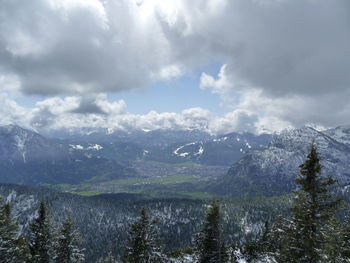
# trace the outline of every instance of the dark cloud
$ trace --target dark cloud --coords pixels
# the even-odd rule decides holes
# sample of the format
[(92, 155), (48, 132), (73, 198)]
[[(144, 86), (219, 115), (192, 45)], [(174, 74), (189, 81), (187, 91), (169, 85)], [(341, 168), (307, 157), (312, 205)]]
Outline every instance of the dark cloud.
[[(95, 93), (145, 88), (155, 81), (177, 77), (184, 72), (201, 69), (204, 64), (219, 63), (226, 64), (225, 75), (225, 85), (215, 87), (215, 92), (221, 94), (225, 102), (233, 101), (228, 96), (245, 98), (231, 108), (234, 113), (214, 122), (224, 126), (231, 120), (237, 123), (247, 122), (245, 128), (251, 130), (258, 125), (272, 123), (277, 127), (289, 124), (298, 125), (313, 122), (324, 125), (331, 125), (341, 122), (346, 122), (350, 97), (350, 58), (350, 4), (348, 0), (212, 0), (190, 1), (138, 1), (122, 0), (118, 1), (80, 0), (61, 1), (57, 0), (35, 0), (29, 1), (3, 0), (0, 9), (0, 75), (20, 83), (12, 86), (23, 93), (50, 96), (54, 94), (90, 94), (72, 107), (67, 104), (70, 112), (118, 115), (118, 120), (132, 126), (141, 126), (134, 116), (129, 122), (123, 114), (123, 103), (107, 104), (103, 99), (95, 100), (88, 97)], [(156, 126), (174, 126), (183, 124), (175, 115), (157, 114), (146, 115)], [(59, 111), (45, 115), (45, 110), (39, 105), (44, 117), (49, 120), (64, 113)], [(0, 85), (0, 90), (9, 90)]]
[[(22, 85), (21, 89), (25, 93), (47, 95), (66, 93), (77, 93), (107, 91), (115, 91), (139, 88), (150, 82), (151, 73), (160, 70), (163, 64), (159, 62), (159, 54), (150, 52), (150, 48), (161, 49), (161, 39), (140, 24), (137, 20), (136, 6), (128, 1), (109, 2), (103, 4), (97, 0), (81, 1), (48, 1), (44, 0), (22, 1), (14, 0), (2, 5), (0, 16), (0, 68), (5, 72), (10, 72), (18, 75)], [(142, 29), (148, 32), (141, 33)]]
[(350, 68), (350, 61), (346, 56), (350, 51), (350, 2), (345, 0), (334, 1), (322, 0), (295, 0), (291, 1), (281, 0), (258, 1), (254, 0), (236, 0), (232, 1), (216, 1), (225, 3), (225, 7), (212, 15), (206, 8), (210, 1), (200, 1), (196, 4), (192, 2), (186, 6), (187, 16), (179, 15), (178, 22), (173, 25), (164, 24), (166, 35), (171, 40), (172, 48), (180, 60), (187, 58), (194, 61), (199, 57), (220, 58), (227, 64), (228, 72), (256, 87), (262, 88), (271, 96), (284, 96), (288, 94), (307, 94), (337, 92), (350, 88), (350, 76), (348, 72)]
[(71, 110), (71, 113), (88, 114), (106, 114), (96, 103), (96, 97), (94, 96), (82, 96), (78, 108)]
[(336, 92), (349, 88), (350, 80), (350, 60), (346, 57), (350, 50), (350, 3), (346, 0), (329, 1), (325, 0), (269, 0), (265, 1), (253, 0), (178, 1), (174, 8), (178, 11), (166, 15), (158, 5), (152, 6), (156, 13), (146, 18), (142, 18), (141, 8), (148, 2), (118, 1), (48, 1), (41, 0), (25, 1), (14, 0), (3, 3), (0, 13), (0, 69), (4, 72), (15, 74), (20, 78), (23, 92), (46, 95), (64, 93), (76, 93), (110, 91), (140, 88), (147, 86), (155, 75), (169, 65), (178, 64), (190, 69), (197, 68), (203, 63), (221, 61), (227, 64), (228, 72), (255, 86), (260, 87), (271, 96), (284, 96), (288, 94), (304, 94)]

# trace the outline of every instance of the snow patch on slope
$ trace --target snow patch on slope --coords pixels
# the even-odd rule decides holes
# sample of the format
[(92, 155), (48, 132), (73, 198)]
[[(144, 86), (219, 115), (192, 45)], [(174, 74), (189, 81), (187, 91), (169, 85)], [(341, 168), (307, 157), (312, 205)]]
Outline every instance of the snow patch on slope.
[(101, 145), (97, 144), (92, 144), (94, 145), (90, 145), (90, 146), (86, 148), (89, 150), (98, 150), (96, 151), (103, 149), (103, 147)]
[(201, 145), (197, 153), (193, 154), (196, 156), (197, 155), (202, 155), (204, 151), (203, 147)]
[(194, 145), (195, 143), (196, 142), (191, 142), (193, 143), (190, 143), (183, 145), (179, 147), (175, 150), (174, 151), (173, 153), (174, 155), (184, 157), (188, 155), (190, 153), (184, 152), (186, 153), (179, 153), (179, 151), (185, 147), (190, 145)]

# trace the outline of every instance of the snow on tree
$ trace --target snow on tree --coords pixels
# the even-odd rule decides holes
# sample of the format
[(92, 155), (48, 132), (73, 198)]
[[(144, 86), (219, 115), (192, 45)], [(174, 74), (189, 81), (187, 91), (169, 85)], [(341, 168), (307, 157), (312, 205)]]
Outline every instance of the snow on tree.
[(147, 213), (145, 208), (142, 208), (140, 212), (140, 219), (136, 223), (132, 224), (130, 229), (129, 236), (129, 247), (127, 247), (124, 257), (125, 262), (132, 263), (160, 263), (167, 262), (166, 256), (162, 252), (162, 247), (160, 244), (156, 228), (155, 227), (156, 221), (154, 220), (151, 221)]
[(282, 219), (276, 224), (275, 231), (277, 244), (277, 252), (275, 255), (278, 262), (319, 263), (323, 257), (321, 252), (325, 245), (326, 241), (323, 232), (326, 228), (332, 217), (339, 208), (341, 200), (333, 197), (329, 191), (329, 189), (336, 181), (330, 176), (325, 177), (321, 176), (321, 165), (315, 145), (312, 143), (310, 152), (307, 157), (306, 161), (300, 165), (300, 175), (296, 178), (296, 182), (300, 189), (296, 191), (293, 205), (291, 209), (291, 217), (288, 219)]
[[(1, 263), (14, 263), (12, 262), (21, 263), (30, 262), (30, 256), (29, 251), (26, 244), (26, 239), (21, 235), (19, 235), (18, 228), (18, 222), (11, 217), (11, 207), (9, 203), (0, 206), (0, 255)], [(0, 204), (1, 202), (1, 196), (0, 198)]]
[(222, 231), (219, 201), (213, 200), (210, 205), (201, 231), (196, 237), (195, 244), (196, 242), (196, 252), (198, 259), (198, 263), (221, 263), (226, 262), (227, 257), (226, 252)]
[(80, 249), (79, 247), (81, 240), (80, 234), (77, 229), (74, 228), (74, 223), (69, 215), (68, 215), (62, 225), (58, 238), (57, 254), (56, 263), (80, 263), (84, 261), (84, 249)]
[(34, 221), (30, 227), (31, 230), (29, 246), (32, 257), (32, 263), (50, 263), (55, 261), (56, 255), (57, 240), (56, 239), (56, 231), (52, 223), (51, 217), (48, 208), (42, 199), (40, 203), (39, 213), (38, 217)]
[(117, 263), (120, 261), (116, 260), (118, 259), (114, 257), (111, 251), (109, 251), (107, 255), (104, 257), (100, 258), (97, 262), (98, 263)]

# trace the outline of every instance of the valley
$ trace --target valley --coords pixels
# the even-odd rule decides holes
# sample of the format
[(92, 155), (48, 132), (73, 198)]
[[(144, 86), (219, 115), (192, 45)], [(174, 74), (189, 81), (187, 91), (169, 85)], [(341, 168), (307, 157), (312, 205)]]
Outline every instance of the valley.
[(193, 237), (200, 229), (209, 201), (215, 198), (220, 199), (223, 218), (223, 226), (227, 243), (239, 245), (256, 240), (262, 232), (266, 222), (274, 223), (278, 215), (287, 215), (292, 202), (291, 191), (295, 189), (295, 178), (299, 171), (299, 166), (307, 156), (312, 140), (318, 148), (323, 167), (323, 174), (332, 174), (338, 181), (332, 191), (349, 203), (350, 197), (350, 166), (349, 130), (347, 126), (324, 131), (318, 131), (309, 127), (284, 131), (278, 134), (263, 135), (241, 134), (234, 133), (215, 137), (192, 131), (189, 134), (163, 131), (169, 136), (169, 141), (165, 141), (161, 131), (140, 133), (120, 136), (109, 134), (91, 134), (77, 138), (73, 135), (63, 138), (44, 137), (35, 132), (16, 126), (2, 126), (0, 130), (0, 194), (5, 202), (12, 202), (14, 216), (19, 222), (23, 234), (28, 235), (29, 225), (37, 211), (40, 200), (44, 199), (48, 203), (55, 221), (60, 224), (67, 213), (71, 214), (77, 226), (83, 234), (83, 247), (86, 247), (86, 262), (94, 262), (109, 251), (119, 256), (125, 245), (129, 223), (135, 221), (141, 208), (146, 206), (150, 217), (157, 220), (157, 228), (165, 244), (164, 251), (168, 253), (187, 248), (193, 244)]

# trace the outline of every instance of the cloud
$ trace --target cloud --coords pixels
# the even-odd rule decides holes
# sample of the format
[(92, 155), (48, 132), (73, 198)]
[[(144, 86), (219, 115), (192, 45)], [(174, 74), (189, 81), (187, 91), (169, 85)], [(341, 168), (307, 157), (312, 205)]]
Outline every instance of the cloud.
[(227, 65), (225, 71), (234, 78), (260, 88), (271, 96), (285, 96), (289, 94), (314, 94), (315, 90), (319, 93), (339, 92), (349, 88), (350, 78), (347, 72), (350, 67), (350, 62), (344, 55), (350, 51), (350, 31), (348, 30), (349, 16), (348, 1), (306, 0), (287, 1), (283, 0), (260, 1), (252, 0), (235, 0), (231, 1), (213, 1), (213, 5), (225, 6), (214, 13), (209, 12), (209, 1), (200, 1), (189, 4), (183, 4), (182, 9), (178, 12), (176, 23), (165, 25), (168, 38), (175, 53), (181, 56), (181, 60), (186, 60), (183, 56), (191, 60), (203, 57), (212, 59), (221, 57)]
[(30, 127), (29, 123), (32, 116), (27, 110), (26, 108), (22, 107), (19, 105), (5, 93), (0, 93), (0, 103), (1, 107), (0, 116), (1, 124), (17, 124), (26, 127)]
[[(9, 94), (15, 93), (34, 94), (46, 96), (22, 122), (28, 123), (28, 117), (36, 127), (71, 127), (91, 125), (109, 125), (115, 127), (190, 127), (198, 125), (212, 131), (241, 130), (258, 131), (271, 128), (278, 129), (288, 126), (297, 126), (312, 122), (320, 125), (329, 126), (348, 122), (350, 91), (350, 61), (345, 54), (350, 54), (349, 7), (348, 0), (293, 0), (207, 0), (195, 1), (129, 0), (112, 1), (86, 0), (37, 0), (27, 1), (13, 0), (4, 2), (0, 11), (0, 91)], [(185, 111), (180, 114), (151, 112), (143, 115), (135, 115), (125, 112), (125, 101), (109, 102), (101, 93), (135, 89), (144, 89), (159, 81), (178, 78), (191, 72), (201, 71), (203, 67), (215, 63), (224, 64), (217, 77), (203, 71), (200, 80), (200, 88), (219, 94), (229, 113), (221, 117), (211, 116), (205, 109)], [(20, 112), (23, 108), (2, 94), (2, 102)], [(20, 117), (12, 114), (3, 118), (18, 121)]]
[(301, 94), (328, 93), (331, 88), (333, 92), (340, 92), (349, 87), (350, 79), (348, 72), (350, 62), (344, 54), (349, 53), (350, 35), (348, 28), (348, 0), (331, 1), (297, 0), (293, 1), (277, 0), (263, 1), (251, 0), (179, 1), (169, 4), (162, 1), (122, 1), (76, 0), (71, 1), (45, 0), (22, 1), (12, 0), (3, 5), (0, 15), (0, 73), (14, 75), (19, 79), (22, 91), (31, 94), (93, 93), (143, 88), (150, 84), (154, 77), (167, 79), (180, 76), (188, 70), (199, 68), (204, 63), (215, 61), (225, 61), (227, 74), (261, 88), (271, 96), (284, 96), (288, 94)]
[(38, 94), (42, 95), (96, 93), (103, 91), (115, 91), (145, 88), (152, 80), (152, 76), (156, 75), (160, 78), (169, 78), (181, 74), (177, 66), (169, 60), (167, 53), (167, 46), (155, 18), (151, 18), (145, 21), (141, 21), (140, 16), (143, 10), (133, 1), (109, 1), (101, 2), (97, 0), (79, 1), (34, 0), (30, 2), (15, 1), (8, 1), (2, 7), (0, 14), (0, 74), (13, 74), (19, 78), (21, 85), (21, 91), (28, 94)]
[[(241, 132), (256, 132), (256, 127), (253, 125), (255, 116), (245, 111), (229, 113), (222, 117), (218, 117), (209, 111), (200, 107), (185, 109), (181, 113), (165, 112), (159, 113), (155, 111), (151, 111), (145, 114), (133, 114), (125, 111), (126, 104), (123, 100), (115, 101), (109, 101), (105, 94), (97, 94), (94, 101), (90, 98), (86, 100), (80, 96), (54, 97), (38, 101), (33, 108), (25, 108), (20, 106), (5, 94), (1, 94), (0, 101), (8, 109), (0, 114), (1, 120), (1, 124), (17, 124), (21, 126), (39, 131), (66, 130), (77, 131), (83, 128), (92, 129), (104, 128), (111, 131), (122, 130), (126, 131), (147, 129), (148, 130), (166, 129), (181, 130), (190, 130), (197, 129), (214, 134), (222, 134), (232, 132), (233, 130)], [(87, 105), (95, 105), (92, 110)], [(89, 109), (84, 112), (79, 111), (82, 109)], [(91, 102), (90, 104), (85, 101)]]
[(299, 127), (303, 125), (315, 125), (329, 127), (348, 123), (348, 113), (350, 109), (349, 101), (350, 95), (350, 90), (344, 90), (342, 94), (337, 93), (317, 94), (310, 95), (292, 94), (288, 96), (272, 96), (263, 89), (238, 82), (238, 86), (233, 78), (226, 76), (226, 65), (223, 65), (217, 77), (217, 78), (205, 73), (201, 75), (200, 87), (204, 89), (208, 89), (213, 93), (219, 94), (227, 107), (234, 111), (227, 113), (223, 119), (218, 118), (217, 126), (222, 129), (231, 123), (231, 130), (243, 130), (252, 131), (260, 133), (264, 131), (278, 131), (287, 127)]

